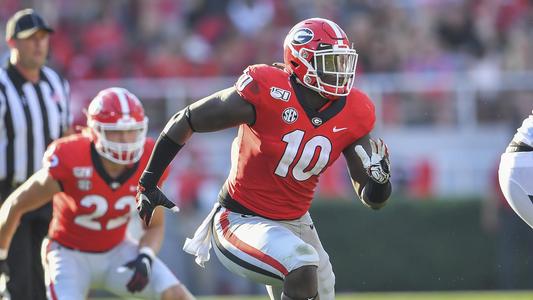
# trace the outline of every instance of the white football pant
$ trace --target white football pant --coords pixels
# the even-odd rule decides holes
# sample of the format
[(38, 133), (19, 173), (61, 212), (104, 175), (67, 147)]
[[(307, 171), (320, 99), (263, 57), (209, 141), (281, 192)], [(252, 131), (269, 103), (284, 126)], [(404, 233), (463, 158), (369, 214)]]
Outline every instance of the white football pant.
[(501, 189), (506, 199), (515, 212), (528, 224), (533, 228), (533, 152), (515, 152), (511, 153), (506, 153), (502, 154), (498, 173)]
[(213, 227), (212, 244), (216, 254), (222, 264), (231, 271), (239, 275), (260, 283), (267, 285), (267, 289), (272, 300), (280, 300), (284, 278), (291, 271), (303, 266), (310, 265), (318, 266), (318, 292), (321, 300), (334, 300), (334, 290), (335, 278), (328, 255), (323, 248), (309, 213), (296, 220), (288, 221), (275, 221), (256, 216), (238, 214), (221, 207), (213, 219)]
[(136, 258), (138, 254), (138, 245), (130, 240), (126, 240), (108, 252), (100, 253), (88, 253), (66, 248), (54, 241), (45, 238), (42, 249), (42, 260), (45, 273), (45, 282), (47, 290), (47, 295), (50, 300), (82, 300), (86, 299), (90, 289), (103, 289), (123, 298), (134, 299), (138, 298), (147, 299), (159, 299), (163, 291), (180, 283), (177, 279), (161, 260), (156, 257), (153, 261), (150, 280), (147, 286), (140, 292), (133, 294), (127, 290), (126, 285), (133, 275), (133, 271), (117, 272), (119, 267)]

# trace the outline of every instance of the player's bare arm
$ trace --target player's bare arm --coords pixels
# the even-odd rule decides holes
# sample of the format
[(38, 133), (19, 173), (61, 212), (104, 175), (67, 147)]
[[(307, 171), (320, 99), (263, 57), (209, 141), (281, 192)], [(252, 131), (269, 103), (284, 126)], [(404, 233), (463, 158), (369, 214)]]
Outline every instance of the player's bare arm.
[(164, 238), (164, 212), (162, 208), (156, 208), (154, 212), (152, 220), (149, 226), (145, 226), (145, 231), (139, 242), (139, 249), (149, 248), (155, 253), (159, 252)]
[(47, 169), (42, 169), (38, 171), (8, 197), (0, 209), (0, 250), (8, 250), (10, 243), (19, 223), (21, 217), (28, 212), (36, 209), (51, 201), (54, 194), (61, 192), (61, 188), (58, 182), (50, 176)]
[(154, 207), (160, 205), (172, 209), (176, 206), (157, 188), (156, 184), (167, 167), (194, 132), (209, 132), (221, 130), (243, 124), (253, 124), (255, 120), (255, 111), (253, 105), (245, 101), (236, 91), (233, 86), (215, 93), (194, 103), (175, 114), (167, 124), (157, 141), (149, 162), (139, 181), (139, 192), (137, 197), (139, 214), (146, 225), (150, 224)]
[[(347, 162), (349, 172), (354, 189), (361, 200), (364, 204), (374, 209), (380, 209), (385, 205), (392, 191), (392, 187), (389, 180), (390, 174), (390, 165), (388, 157), (388, 151), (385, 144), (380, 140), (376, 141), (371, 139), (369, 135), (366, 135), (348, 146), (343, 152)], [(368, 160), (365, 168), (365, 161), (362, 160)], [(357, 151), (358, 145), (360, 149)]]
[(42, 206), (51, 200), (53, 195), (61, 191), (60, 184), (49, 174), (47, 169), (40, 169), (23, 184), (14, 191), (6, 200), (0, 208), (0, 277), (9, 276), (9, 268), (7, 263), (8, 251), (13, 237), (19, 225), (21, 217), (26, 213)]
[(129, 269), (134, 273), (126, 285), (127, 289), (132, 293), (141, 292), (146, 286), (150, 280), (151, 269), (157, 253), (161, 246), (164, 235), (164, 213), (162, 209), (156, 208), (153, 215), (153, 218), (149, 226), (145, 226), (146, 230), (139, 242), (139, 253), (136, 258), (128, 262), (119, 269), (119, 273)]

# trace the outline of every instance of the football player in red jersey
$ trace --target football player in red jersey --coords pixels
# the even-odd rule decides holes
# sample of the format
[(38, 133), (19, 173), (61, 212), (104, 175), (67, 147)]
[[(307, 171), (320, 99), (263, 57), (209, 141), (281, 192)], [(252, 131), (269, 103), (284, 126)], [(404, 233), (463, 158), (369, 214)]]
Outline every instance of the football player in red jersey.
[(343, 153), (355, 191), (364, 204), (375, 209), (382, 208), (391, 194), (390, 167), (387, 148), (381, 139), (375, 140), (369, 137), (375, 121), (374, 105), (363, 92), (353, 87), (357, 55), (343, 30), (331, 20), (315, 18), (301, 21), (291, 29), (284, 42), (284, 62), (282, 66), (253, 65), (248, 67), (235, 85), (198, 101), (180, 111), (170, 120), (157, 141), (149, 163), (139, 182), (138, 212), (148, 225), (154, 208), (162, 204), (168, 206), (169, 201), (156, 185), (163, 171), (194, 132), (208, 132), (238, 126), (239, 130), (232, 146), (232, 166), (228, 177), (220, 192), (218, 202), (191, 239), (186, 240), (184, 250), (196, 256), (196, 261), (200, 264), (209, 259), (209, 250), (212, 243), (219, 259), (230, 271), (267, 285), (271, 299), (334, 299), (334, 275), (328, 255), (323, 248), (308, 211), (320, 174)]
[(135, 195), (138, 180), (149, 158), (154, 142), (146, 139), (147, 122), (142, 105), (135, 95), (122, 88), (109, 88), (100, 92), (90, 103), (87, 114), (88, 129), (82, 133), (60, 139), (51, 144), (45, 154), (43, 167), (8, 197), (0, 211), (0, 271), (6, 272), (5, 262), (11, 239), (21, 218), (25, 213), (41, 206), (53, 199), (53, 219), (49, 228), (49, 236), (43, 243), (43, 262), (49, 299), (86, 299), (90, 288), (101, 288), (123, 297), (134, 296), (167, 299), (194, 299), (187, 289), (155, 255), (161, 244), (164, 232), (164, 215), (162, 210), (155, 211), (153, 221), (138, 242), (126, 238), (126, 228), (135, 205)]

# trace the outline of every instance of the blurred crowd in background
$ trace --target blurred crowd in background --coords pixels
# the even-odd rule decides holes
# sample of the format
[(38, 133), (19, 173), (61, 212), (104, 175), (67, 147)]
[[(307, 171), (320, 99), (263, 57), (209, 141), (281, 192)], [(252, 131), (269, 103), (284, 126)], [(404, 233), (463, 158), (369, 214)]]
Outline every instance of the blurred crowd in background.
[[(494, 91), (489, 88), (499, 83), (497, 74), (508, 71), (517, 72), (533, 70), (533, 0), (519, 0), (282, 0), (103, 0), (81, 1), (59, 0), (36, 1), (32, 0), (2, 0), (0, 19), (6, 20), (15, 11), (24, 7), (33, 7), (44, 15), (55, 30), (51, 43), (50, 64), (72, 82), (74, 107), (83, 107), (93, 94), (80, 96), (75, 84), (88, 80), (115, 80), (127, 78), (236, 78), (248, 64), (282, 62), (282, 42), (290, 27), (301, 19), (318, 16), (335, 20), (347, 33), (359, 54), (357, 73), (363, 80), (377, 74), (401, 74), (400, 78), (409, 78), (404, 74), (418, 74), (430, 79), (434, 73), (471, 72), (478, 74), (472, 79), (488, 90), (466, 100), (477, 102), (473, 118), (490, 123), (506, 121), (514, 126), (530, 103), (533, 91), (512, 92)], [(382, 107), (378, 116), (384, 126), (455, 126), (460, 122), (456, 100), (459, 96), (452, 90), (441, 92), (438, 86), (449, 77), (435, 77), (431, 83), (436, 88), (416, 93), (396, 91), (370, 95)], [(416, 165), (395, 163), (395, 178), (399, 192), (413, 198), (426, 198), (432, 196), (435, 167), (428, 157)], [(345, 174), (344, 165), (340, 161), (322, 180), (320, 194), (325, 198), (352, 197), (350, 185)], [(189, 173), (177, 182), (186, 189), (180, 199), (190, 199), (193, 191), (202, 190), (196, 186), (198, 182), (209, 182), (200, 177), (207, 175)], [(152, 119), (151, 130), (157, 133), (169, 114), (165, 110), (151, 111), (151, 104), (159, 101), (145, 101)], [(203, 162), (212, 152), (192, 147), (188, 154), (195, 165), (218, 163)], [(218, 164), (216, 181), (226, 175), (227, 164)], [(84, 124), (80, 108), (75, 114), (77, 123)], [(7, 45), (0, 43), (0, 53), (7, 54)], [(196, 168), (200, 174), (206, 168)]]
[[(282, 42), (291, 26), (302, 19), (319, 16), (334, 20), (347, 32), (359, 54), (357, 74), (393, 73), (478, 72), (477, 81), (489, 87), (498, 83), (496, 78), (500, 72), (531, 70), (533, 66), (533, 6), (530, 0), (314, 0), (151, 0), (80, 1), (58, 0), (39, 1), (29, 0), (3, 0), (0, 18), (7, 19), (11, 13), (22, 7), (33, 7), (42, 12), (56, 30), (52, 38), (50, 64), (72, 82), (89, 79), (158, 78), (237, 76), (248, 64), (269, 63), (282, 60)], [(454, 123), (454, 108), (446, 104), (449, 95), (433, 93), (426, 95), (409, 95), (410, 103), (399, 108), (398, 101), (405, 101), (405, 95), (391, 95), (383, 112), (384, 123), (393, 124)], [(501, 117), (509, 119), (516, 116), (513, 112), (497, 104), (480, 107), (479, 119), (493, 121), (495, 111), (504, 111)], [(437, 104), (430, 103), (419, 96), (434, 99)], [(0, 52), (6, 53), (7, 47), (2, 44)]]
[(533, 68), (533, 6), (530, 0), (396, 0), (288, 0), (155, 0), (77, 1), (61, 0), (37, 1), (3, 0), (0, 18), (5, 19), (25, 2), (43, 12), (56, 30), (52, 38), (52, 64), (70, 80), (98, 78), (201, 76), (236, 75), (242, 72), (243, 66), (256, 63), (268, 63), (282, 59), (282, 41), (289, 28), (299, 20), (313, 16), (329, 18), (339, 23), (351, 38), (359, 54), (358, 74), (374, 72), (452, 71), (491, 67), (506, 70), (527, 70)]

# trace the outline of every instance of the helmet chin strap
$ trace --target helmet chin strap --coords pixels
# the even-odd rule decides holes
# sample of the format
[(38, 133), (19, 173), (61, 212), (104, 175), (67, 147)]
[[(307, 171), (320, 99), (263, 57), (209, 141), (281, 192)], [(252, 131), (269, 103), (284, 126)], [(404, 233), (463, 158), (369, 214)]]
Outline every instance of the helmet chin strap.
[(334, 95), (332, 95), (320, 90), (319, 88), (315, 86), (311, 87), (313, 85), (303, 83), (296, 75), (295, 77), (298, 83), (307, 88), (317, 93), (322, 97), (328, 100), (329, 101), (334, 101), (340, 98), (340, 96)]
[(327, 93), (321, 92), (318, 93), (321, 95), (321, 96), (329, 101), (334, 101), (339, 99), (340, 97), (341, 96), (332, 95)]

